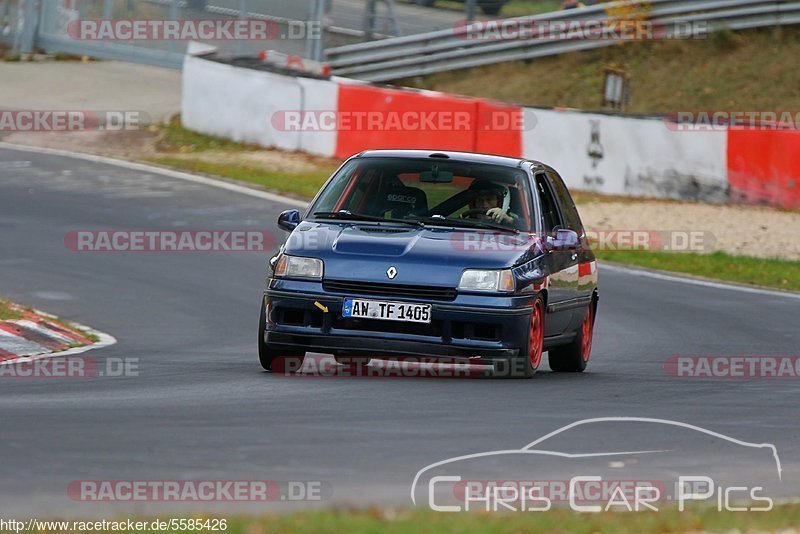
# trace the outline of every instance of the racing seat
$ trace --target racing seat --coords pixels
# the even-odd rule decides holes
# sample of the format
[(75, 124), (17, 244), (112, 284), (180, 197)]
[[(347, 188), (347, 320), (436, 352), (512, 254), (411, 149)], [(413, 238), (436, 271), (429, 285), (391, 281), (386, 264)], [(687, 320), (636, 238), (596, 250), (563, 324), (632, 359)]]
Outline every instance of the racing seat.
[(413, 187), (399, 187), (390, 189), (386, 192), (385, 203), (385, 211), (388, 211), (391, 218), (403, 218), (409, 216), (417, 216), (426, 214), (428, 210), (427, 194), (421, 189)]

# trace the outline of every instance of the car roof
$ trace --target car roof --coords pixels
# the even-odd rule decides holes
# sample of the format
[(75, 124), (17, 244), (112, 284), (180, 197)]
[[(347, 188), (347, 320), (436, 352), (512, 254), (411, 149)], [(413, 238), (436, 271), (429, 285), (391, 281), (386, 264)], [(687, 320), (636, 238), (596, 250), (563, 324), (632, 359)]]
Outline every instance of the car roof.
[(354, 158), (388, 157), (403, 158), (424, 158), (429, 157), (433, 159), (437, 159), (473, 163), (485, 163), (518, 168), (527, 163), (531, 164), (535, 167), (541, 167), (546, 168), (547, 166), (540, 162), (528, 159), (478, 153), (471, 152), (428, 150), (394, 149), (366, 150), (354, 156)]

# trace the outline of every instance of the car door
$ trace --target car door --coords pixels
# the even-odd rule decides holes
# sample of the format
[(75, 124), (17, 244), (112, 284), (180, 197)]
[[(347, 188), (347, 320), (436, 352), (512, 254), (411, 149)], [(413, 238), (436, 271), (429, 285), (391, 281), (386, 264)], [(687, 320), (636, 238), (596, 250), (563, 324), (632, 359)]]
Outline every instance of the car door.
[(550, 273), (550, 283), (548, 291), (547, 316), (545, 323), (545, 336), (553, 336), (563, 333), (570, 325), (573, 319), (573, 312), (571, 308), (574, 300), (577, 296), (578, 272), (576, 251), (555, 248), (557, 231), (565, 227), (552, 184), (544, 172), (539, 172), (534, 177), (535, 188), (538, 196), (541, 210), (542, 226), (547, 237), (548, 251), (546, 259), (547, 267)]
[(575, 290), (572, 301), (567, 304), (572, 310), (574, 324), (578, 324), (583, 318), (597, 281), (595, 257), (588, 243), (587, 237), (575, 204), (562, 178), (551, 168), (546, 172), (557, 202), (563, 227), (576, 233), (579, 239), (579, 246), (567, 254), (566, 267)]

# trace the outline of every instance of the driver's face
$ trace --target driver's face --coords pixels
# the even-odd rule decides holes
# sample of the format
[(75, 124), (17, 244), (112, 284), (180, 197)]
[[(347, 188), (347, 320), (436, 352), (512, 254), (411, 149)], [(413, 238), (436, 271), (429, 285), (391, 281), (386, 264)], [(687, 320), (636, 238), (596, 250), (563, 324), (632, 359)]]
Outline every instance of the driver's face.
[(499, 206), (497, 195), (493, 193), (479, 193), (475, 201), (476, 209), (482, 209), (487, 210)]

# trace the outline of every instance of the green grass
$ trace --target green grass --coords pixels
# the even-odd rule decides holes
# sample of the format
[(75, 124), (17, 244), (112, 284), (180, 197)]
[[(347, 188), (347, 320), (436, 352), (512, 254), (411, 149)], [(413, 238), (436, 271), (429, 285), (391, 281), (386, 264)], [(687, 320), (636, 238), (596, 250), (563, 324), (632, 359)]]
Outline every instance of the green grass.
[(183, 127), (180, 122), (180, 118), (176, 116), (170, 123), (159, 128), (161, 135), (157, 143), (156, 147), (159, 152), (172, 153), (190, 153), (214, 150), (215, 151), (223, 151), (236, 152), (264, 150), (257, 145), (245, 144), (218, 137), (198, 133)]
[(283, 193), (287, 193), (304, 198), (312, 198), (330, 175), (330, 171), (322, 170), (318, 172), (304, 173), (278, 172), (272, 171), (259, 166), (243, 164), (236, 165), (228, 164), (220, 164), (199, 160), (183, 159), (166, 156), (145, 157), (147, 161), (183, 170), (222, 177), (257, 185)]
[(11, 303), (4, 300), (0, 300), (0, 320), (6, 320), (21, 319), (23, 316), (23, 314), (15, 309), (13, 309)]
[(311, 199), (338, 165), (339, 161), (327, 160), (315, 165), (316, 170), (304, 172), (277, 171), (265, 165), (250, 162), (244, 163), (218, 163), (203, 157), (206, 152), (237, 154), (257, 152), (266, 150), (256, 145), (239, 143), (222, 138), (195, 132), (185, 128), (180, 123), (180, 119), (176, 117), (168, 125), (159, 127), (160, 135), (156, 145), (158, 154), (144, 157), (146, 161), (191, 172), (206, 174), (248, 183), (274, 190), (278, 192)]
[[(93, 343), (96, 343), (100, 341), (100, 337), (95, 334), (87, 331), (77, 329), (70, 325), (64, 323), (60, 321), (54, 321), (64, 327), (77, 332), (88, 339)], [(81, 345), (76, 345), (79, 346)]]
[(768, 259), (740, 256), (734, 256), (720, 252), (708, 254), (640, 251), (616, 251), (602, 250), (596, 252), (598, 259), (612, 262), (681, 273), (724, 281), (795, 291), (800, 291), (800, 263), (786, 260)]
[[(495, 513), (441, 513), (413, 510), (385, 510), (375, 509), (355, 511), (339, 510), (311, 511), (282, 515), (269, 515), (255, 518), (233, 517), (226, 520), (228, 534), (256, 534), (302, 532), (327, 533), (414, 534), (418, 532), (450, 532), (462, 534), (522, 532), (591, 534), (595, 533), (690, 532), (706, 531), (773, 532), (793, 527), (800, 523), (800, 506), (793, 504), (777, 506), (770, 512), (753, 512), (721, 513), (712, 508), (691, 509), (681, 513), (672, 508), (657, 512), (577, 513), (564, 509), (557, 509), (546, 512), (534, 512), (507, 514)], [(181, 517), (178, 513), (170, 517)]]
[(740, 531), (755, 530), (776, 530), (800, 524), (800, 505), (788, 505), (774, 508), (772, 512), (756, 513), (719, 513), (714, 509), (692, 510), (680, 513), (673, 509), (656, 512), (629, 512), (580, 514), (562, 508), (545, 512), (534, 512), (507, 514), (493, 513), (438, 513), (430, 511), (407, 511), (387, 512), (379, 510), (351, 512), (338, 511), (307, 512), (283, 516), (273, 516), (257, 520), (232, 520), (228, 532), (232, 534), (254, 532), (292, 532), (297, 531), (331, 533), (345, 532), (390, 533), (444, 532), (473, 533), (535, 532), (540, 533), (624, 533), (697, 531), (703, 529), (717, 531), (736, 529)]
[(592, 110), (601, 109), (604, 67), (611, 65), (624, 66), (632, 79), (632, 98), (628, 112), (667, 113), (683, 110), (800, 110), (800, 69), (796, 68), (796, 58), (800, 56), (800, 25), (738, 32), (722, 31), (712, 35), (708, 39), (635, 43), (631, 42), (597, 49), (523, 61), (508, 62), (401, 80), (397, 84), (472, 96), (486, 97), (535, 106), (556, 106)]
[[(621, 513), (579, 514), (563, 509), (553, 510), (544, 513), (536, 512), (509, 514), (438, 513), (427, 511), (398, 512), (395, 518), (379, 511), (350, 513), (322, 512), (300, 514), (293, 516), (274, 517), (264, 524), (270, 531), (287, 532), (295, 530), (318, 532), (352, 532), (397, 533), (438, 532), (480, 533), (521, 532), (560, 533), (566, 532), (585, 533), (606, 532), (610, 533), (677, 532), (696, 530), (699, 525), (708, 530), (748, 529), (776, 529), (797, 524), (800, 520), (800, 506), (780, 507), (771, 513), (720, 514), (713, 510), (694, 511), (681, 514), (674, 510), (655, 513)], [(237, 522), (231, 532), (246, 532), (237, 528), (241, 524)]]

